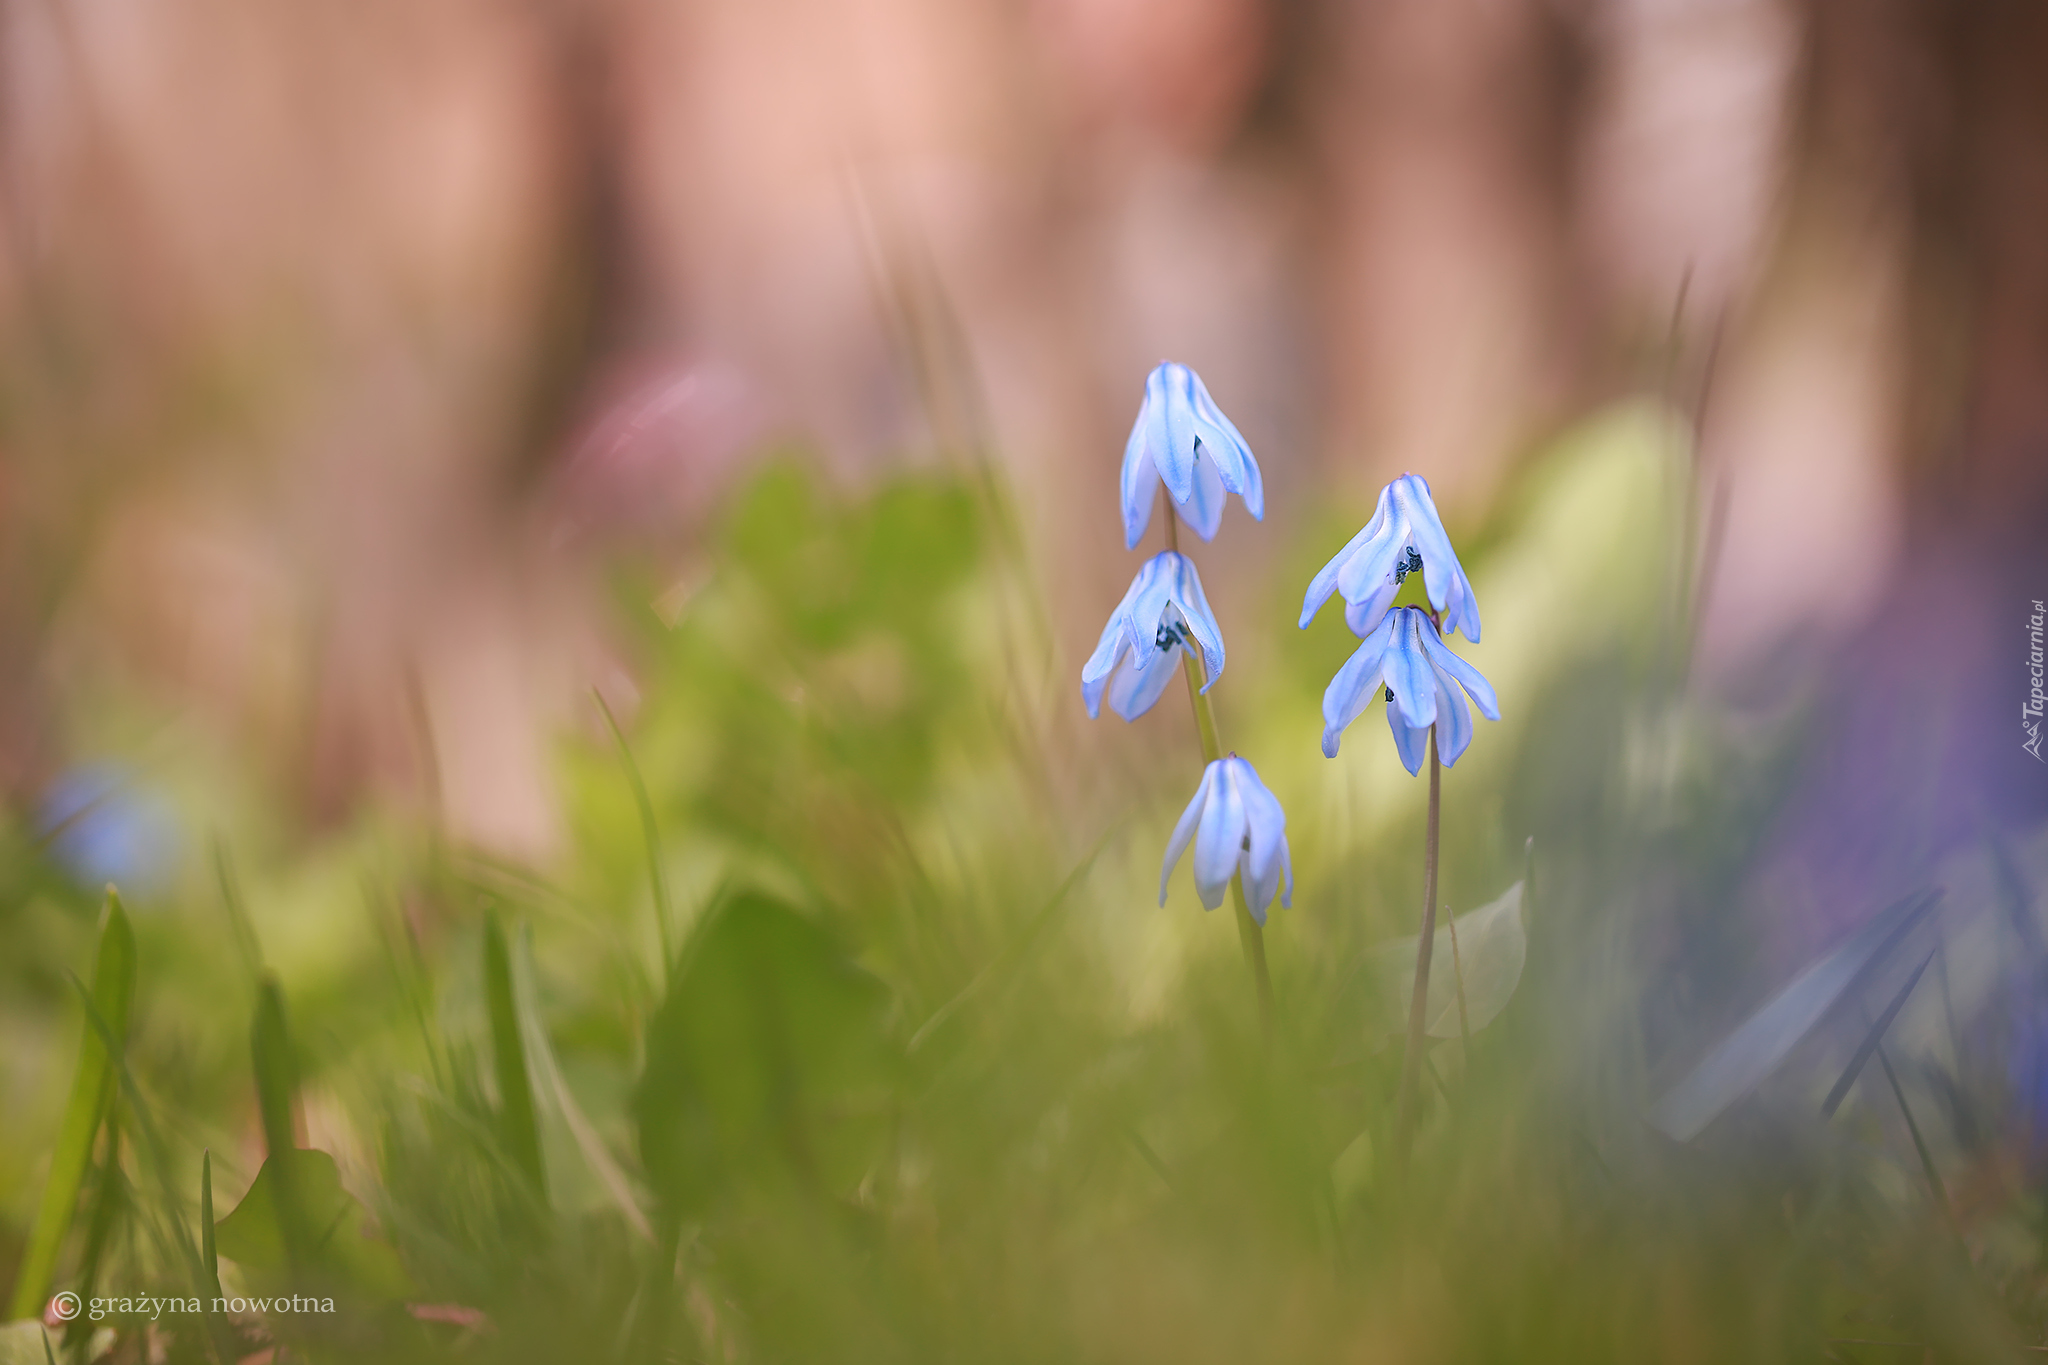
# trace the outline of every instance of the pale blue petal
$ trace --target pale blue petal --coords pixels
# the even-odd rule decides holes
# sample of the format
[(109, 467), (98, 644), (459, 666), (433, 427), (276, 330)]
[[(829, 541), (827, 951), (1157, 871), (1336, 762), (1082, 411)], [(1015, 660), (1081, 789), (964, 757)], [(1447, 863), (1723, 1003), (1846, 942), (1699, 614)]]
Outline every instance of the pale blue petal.
[(1377, 592), (1357, 601), (1347, 602), (1345, 616), (1347, 624), (1354, 633), (1362, 637), (1375, 629), (1384, 618), (1399, 590), (1399, 585), (1393, 582), (1389, 579)]
[(1197, 889), (1205, 908), (1214, 910), (1221, 903), (1230, 878), (1234, 874), (1247, 832), (1245, 810), (1235, 777), (1226, 760), (1216, 765), (1217, 777), (1201, 816), (1194, 851), (1194, 870)]
[(1127, 548), (1136, 549), (1147, 529), (1160, 482), (1157, 465), (1151, 448), (1154, 423), (1152, 405), (1148, 399), (1142, 406), (1126, 445), (1120, 481), (1123, 524), (1127, 539)]
[(1249, 763), (1241, 759), (1232, 759), (1235, 769), (1248, 823), (1249, 845), (1246, 856), (1253, 875), (1247, 882), (1269, 880), (1284, 834), (1285, 814), (1277, 799), (1263, 783)]
[(1182, 519), (1205, 541), (1213, 540), (1220, 526), (1227, 496), (1214, 461), (1202, 457), (1207, 447), (1198, 447), (1191, 480), (1192, 497), (1179, 503)]
[(1364, 545), (1345, 562), (1338, 575), (1337, 588), (1347, 601), (1354, 601), (1368, 596), (1383, 586), (1395, 584), (1395, 569), (1405, 558), (1411, 539), (1406, 524), (1397, 513), (1390, 517), (1379, 535)]
[(1155, 431), (1162, 438), (1153, 445), (1155, 463), (1175, 502), (1186, 505), (1194, 495), (1195, 440), (1188, 386), (1192, 374), (1186, 367), (1163, 361), (1148, 378), (1146, 404), (1154, 411)]
[(1422, 643), (1423, 632), (1434, 637), (1434, 627), (1418, 608), (1401, 608), (1390, 613), (1386, 620), (1394, 624), (1384, 663), (1385, 685), (1394, 693), (1394, 703), (1401, 712), (1403, 723), (1415, 727), (1426, 727), (1435, 721), (1435, 679)]
[(1172, 566), (1173, 582), (1172, 599), (1179, 608), (1190, 633), (1200, 648), (1207, 677), (1202, 690), (1206, 692), (1220, 677), (1225, 667), (1226, 658), (1222, 632), (1205, 594), (1195, 564), (1184, 556), (1175, 555), (1176, 564)]
[[(1466, 600), (1445, 622), (1450, 628), (1460, 628), (1469, 623), (1475, 632), (1478, 624), (1475, 598), (1435, 507), (1427, 483), (1420, 476), (1409, 474), (1395, 481), (1392, 487), (1397, 508), (1409, 525), (1411, 535), (1422, 558), (1426, 593), (1433, 607), (1442, 612), (1451, 604), (1454, 592)], [(1469, 619), (1463, 609), (1466, 602), (1470, 604)], [(1477, 634), (1468, 634), (1468, 638), (1477, 639)]]
[(1304, 629), (1336, 589), (1339, 573), (1345, 563), (1365, 545), (1380, 533), (1389, 516), (1389, 499), (1387, 490), (1383, 488), (1378, 498), (1375, 510), (1368, 522), (1314, 577), (1305, 595), (1299, 625)]
[[(1124, 664), (1113, 672), (1108, 682), (1108, 697), (1113, 711), (1127, 722), (1135, 720), (1155, 705), (1178, 673), (1183, 650), (1178, 647), (1162, 652), (1156, 647), (1127, 654)], [(1099, 696), (1102, 684), (1096, 683)]]
[(1429, 727), (1425, 726), (1418, 727), (1405, 724), (1397, 707), (1389, 706), (1387, 710), (1388, 722), (1401, 760), (1411, 775), (1418, 773), (1424, 758)]
[(1335, 757), (1340, 735), (1362, 712), (1381, 687), (1385, 659), (1394, 626), (1394, 618), (1390, 616), (1366, 638), (1338, 671), (1326, 689), (1323, 701), (1324, 724), (1323, 749), (1326, 756)]
[(1170, 874), (1195, 834), (1203, 812), (1214, 787), (1221, 761), (1206, 765), (1197, 791), (1179, 819), (1171, 835), (1162, 867), (1159, 902), (1163, 906), (1166, 901)]
[(1487, 680), (1468, 662), (1458, 656), (1439, 638), (1434, 630), (1425, 630), (1421, 636), (1423, 647), (1433, 668), (1447, 674), (1461, 685), (1487, 719), (1498, 721), (1500, 716), (1496, 695)]
[(1193, 382), (1191, 386), (1194, 412), (1198, 422), (1198, 432), (1214, 450), (1213, 457), (1219, 461), (1226, 486), (1243, 497), (1248, 511), (1258, 520), (1263, 516), (1263, 493), (1260, 472), (1248, 442), (1216, 403), (1199, 377), (1190, 371)]
[(1440, 679), (1437, 690), (1437, 738), (1440, 757), (1445, 766), (1451, 766), (1470, 744), (1473, 736), (1473, 722), (1463, 694), (1447, 679)]

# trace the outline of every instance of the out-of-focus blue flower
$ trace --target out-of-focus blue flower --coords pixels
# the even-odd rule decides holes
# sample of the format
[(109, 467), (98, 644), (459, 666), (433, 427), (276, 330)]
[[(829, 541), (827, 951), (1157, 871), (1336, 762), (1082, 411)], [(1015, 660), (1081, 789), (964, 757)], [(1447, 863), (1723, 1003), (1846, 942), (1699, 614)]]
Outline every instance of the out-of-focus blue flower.
[(1208, 675), (1203, 692), (1219, 678), (1226, 662), (1222, 634), (1203, 591), (1194, 563), (1178, 553), (1166, 550), (1144, 563), (1105, 627), (1097, 647), (1082, 671), (1082, 694), (1091, 718), (1097, 718), (1105, 687), (1113, 710), (1129, 722), (1153, 706), (1180, 668), (1182, 654), (1199, 652)]
[(1213, 539), (1220, 523), (1226, 492), (1238, 494), (1254, 519), (1263, 519), (1263, 493), (1260, 472), (1248, 444), (1210, 396), (1200, 377), (1187, 366), (1163, 361), (1148, 376), (1143, 403), (1127, 443), (1121, 474), (1122, 511), (1129, 549), (1137, 547), (1147, 528), (1158, 486), (1162, 480), (1185, 520), (1205, 540)]
[(1194, 874), (1198, 893), (1205, 908), (1214, 910), (1220, 903), (1233, 874), (1241, 874), (1249, 912), (1261, 926), (1277, 891), (1283, 906), (1291, 906), (1292, 876), (1283, 809), (1247, 761), (1234, 754), (1208, 764), (1196, 793), (1171, 834), (1162, 869), (1160, 904), (1165, 904), (1170, 874), (1191, 840), (1194, 844)]
[(1413, 775), (1421, 767), (1428, 727), (1439, 723), (1438, 750), (1445, 765), (1453, 764), (1471, 742), (1472, 724), (1466, 693), (1489, 720), (1500, 720), (1495, 691), (1477, 670), (1449, 650), (1427, 612), (1412, 606), (1389, 611), (1334, 677), (1325, 692), (1323, 707), (1325, 722), (1322, 745), (1325, 756), (1335, 757), (1342, 733), (1383, 689), (1388, 701), (1388, 721), (1403, 763)]
[(1421, 571), (1428, 600), (1443, 616), (1445, 631), (1462, 631), (1472, 642), (1480, 639), (1480, 623), (1475, 596), (1445, 532), (1425, 479), (1406, 473), (1381, 490), (1376, 509), (1366, 526), (1317, 574), (1307, 590), (1299, 623), (1304, 629), (1333, 592), (1341, 593), (1347, 604), (1346, 619), (1352, 630), (1363, 638), (1377, 628), (1409, 573)]
[(178, 851), (178, 830), (167, 806), (136, 786), (133, 774), (113, 765), (89, 764), (70, 769), (55, 779), (47, 790), (40, 807), (38, 825), (56, 861), (82, 885), (94, 890), (110, 882), (133, 894), (159, 888), (170, 878)]

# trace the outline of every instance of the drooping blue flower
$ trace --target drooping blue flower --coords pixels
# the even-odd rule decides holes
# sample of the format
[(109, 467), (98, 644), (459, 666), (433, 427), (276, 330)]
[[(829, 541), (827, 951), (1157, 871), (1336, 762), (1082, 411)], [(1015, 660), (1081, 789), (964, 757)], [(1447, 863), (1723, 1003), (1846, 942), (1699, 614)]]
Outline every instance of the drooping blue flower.
[(1160, 903), (1164, 905), (1171, 873), (1192, 839), (1194, 846), (1193, 866), (1197, 890), (1204, 907), (1212, 910), (1219, 906), (1233, 874), (1240, 874), (1250, 915), (1262, 926), (1277, 891), (1283, 906), (1291, 906), (1292, 876), (1283, 809), (1248, 762), (1233, 754), (1208, 764), (1197, 791), (1172, 832), (1162, 868)]
[(1402, 607), (1387, 613), (1331, 681), (1324, 695), (1323, 752), (1330, 757), (1337, 755), (1341, 734), (1383, 690), (1388, 702), (1388, 719), (1401, 759), (1412, 775), (1420, 770), (1429, 726), (1438, 725), (1438, 751), (1445, 765), (1453, 764), (1469, 745), (1473, 730), (1466, 694), (1489, 720), (1500, 720), (1497, 698), (1490, 684), (1470, 664), (1450, 651), (1427, 612), (1415, 607)]
[(1442, 525), (1426, 481), (1420, 475), (1404, 474), (1381, 490), (1375, 512), (1365, 527), (1315, 576), (1306, 593), (1299, 623), (1304, 629), (1334, 591), (1345, 598), (1347, 624), (1362, 638), (1378, 627), (1408, 574), (1421, 571), (1429, 603), (1443, 615), (1445, 631), (1462, 631), (1470, 641), (1480, 640), (1480, 622), (1475, 596)]
[(1260, 472), (1247, 442), (1210, 396), (1202, 380), (1192, 369), (1174, 362), (1161, 362), (1148, 376), (1143, 402), (1127, 444), (1121, 472), (1122, 511), (1128, 548), (1136, 548), (1147, 528), (1161, 480), (1186, 521), (1205, 541), (1213, 538), (1220, 523), (1226, 492), (1238, 494), (1254, 519), (1263, 519), (1263, 493)]
[(1096, 649), (1082, 670), (1082, 694), (1091, 718), (1097, 718), (1105, 687), (1113, 710), (1130, 722), (1153, 706), (1180, 669), (1182, 654), (1200, 654), (1208, 677), (1202, 691), (1215, 684), (1226, 663), (1221, 631), (1205, 596), (1194, 563), (1175, 551), (1165, 551), (1145, 562), (1106, 625)]

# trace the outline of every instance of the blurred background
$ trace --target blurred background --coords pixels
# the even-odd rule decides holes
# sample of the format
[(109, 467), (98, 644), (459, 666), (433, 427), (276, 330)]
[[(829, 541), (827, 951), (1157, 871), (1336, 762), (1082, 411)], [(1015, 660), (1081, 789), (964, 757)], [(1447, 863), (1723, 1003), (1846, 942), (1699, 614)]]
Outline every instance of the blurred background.
[[(228, 1081), (246, 1017), (218, 904), (241, 876), (265, 957), (307, 1006), (308, 1076), (368, 1065), (367, 904), (434, 956), (472, 941), (478, 895), (514, 912), (581, 897), (613, 946), (554, 958), (566, 1083), (629, 1167), (631, 1089), (676, 935), (735, 877), (836, 905), (849, 946), (927, 1013), (985, 965), (1023, 913), (1107, 837), (1084, 953), (1117, 981), (1101, 1038), (1159, 1021), (1229, 930), (1186, 897), (1149, 910), (1151, 857), (1195, 777), (1192, 724), (1173, 697), (1137, 725), (1084, 719), (1075, 675), (1139, 559), (1120, 546), (1115, 475), (1146, 372), (1163, 357), (1193, 365), (1259, 456), (1269, 501), (1193, 550), (1234, 650), (1218, 705), (1287, 804), (1312, 932), (1276, 966), (1413, 930), (1419, 798), (1368, 715), (1334, 765), (1315, 753), (1319, 689), (1350, 646), (1334, 620), (1295, 632), (1298, 591), (1404, 470), (1428, 477), (1487, 607), (1486, 669), (1509, 713), (1450, 780), (1459, 913), (1521, 876), (1530, 835), (1557, 848), (1589, 922), (1625, 925), (1638, 1080), (1666, 1067), (1899, 894), (1930, 882), (2007, 888), (2029, 918), (2047, 855), (2048, 769), (2026, 751), (2030, 626), (2048, 571), (2048, 8), (2012, 0), (473, 0), (426, 5), (0, 0), (0, 795), (10, 822), (0, 1066), (0, 1273), (20, 1255), (66, 1085), (99, 885), (118, 881), (140, 923), (156, 1082), (210, 1131), (261, 1159), (252, 1099)], [(1017, 903), (924, 948), (859, 911), (1009, 879)], [(2016, 1115), (2041, 1098), (2025, 980), (2001, 999), (1989, 1067)], [(309, 1090), (302, 1135), (399, 1185), (374, 1123)], [(608, 718), (631, 743), (666, 841), (651, 886)], [(841, 768), (872, 785), (821, 815), (810, 782)]]

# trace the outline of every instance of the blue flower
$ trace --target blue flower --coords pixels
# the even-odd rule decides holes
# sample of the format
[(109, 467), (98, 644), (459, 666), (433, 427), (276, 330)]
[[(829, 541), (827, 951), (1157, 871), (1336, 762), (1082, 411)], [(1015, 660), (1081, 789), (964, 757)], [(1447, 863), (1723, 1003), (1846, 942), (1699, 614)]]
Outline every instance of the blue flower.
[(1160, 903), (1164, 906), (1170, 874), (1191, 840), (1195, 843), (1193, 864), (1197, 890), (1205, 909), (1217, 909), (1233, 874), (1240, 874), (1250, 913), (1261, 926), (1284, 876), (1285, 890), (1279, 893), (1282, 906), (1291, 906), (1292, 878), (1283, 809), (1248, 762), (1234, 755), (1207, 764), (1200, 786), (1172, 832), (1162, 869)]
[(1470, 743), (1473, 728), (1465, 693), (1488, 719), (1497, 721), (1500, 717), (1495, 691), (1480, 673), (1446, 646), (1429, 614), (1414, 606), (1389, 611), (1334, 677), (1322, 701), (1325, 724), (1322, 747), (1326, 756), (1335, 757), (1342, 733), (1383, 689), (1388, 700), (1388, 721), (1403, 763), (1412, 775), (1420, 770), (1428, 727), (1439, 722), (1438, 749), (1445, 765), (1453, 764)]
[(1473, 591), (1444, 530), (1425, 479), (1407, 473), (1382, 489), (1372, 519), (1315, 577), (1306, 593), (1299, 623), (1304, 629), (1333, 592), (1341, 593), (1347, 603), (1346, 620), (1356, 635), (1366, 636), (1379, 625), (1408, 574), (1421, 571), (1430, 605), (1442, 614), (1446, 631), (1462, 631), (1470, 641), (1480, 639), (1480, 620)]
[(1128, 548), (1136, 548), (1147, 529), (1158, 485), (1162, 480), (1187, 521), (1205, 541), (1213, 538), (1220, 523), (1226, 492), (1239, 494), (1253, 519), (1263, 519), (1263, 492), (1259, 468), (1244, 438), (1213, 401), (1198, 374), (1184, 365), (1162, 361), (1148, 376), (1143, 403), (1127, 443), (1121, 474), (1122, 509)]
[(1152, 707), (1180, 669), (1181, 655), (1199, 653), (1206, 671), (1205, 693), (1221, 675), (1226, 659), (1220, 628), (1205, 596), (1194, 563), (1178, 553), (1166, 550), (1144, 563), (1104, 629), (1097, 647), (1082, 671), (1082, 694), (1091, 718), (1097, 718), (1105, 686), (1113, 709), (1128, 722)]
[(172, 811), (163, 801), (138, 785), (134, 774), (116, 765), (94, 763), (73, 767), (58, 777), (44, 794), (39, 814), (40, 828), (56, 861), (83, 887), (95, 890), (110, 882), (132, 894), (159, 891), (173, 875), (179, 852), (179, 831)]

